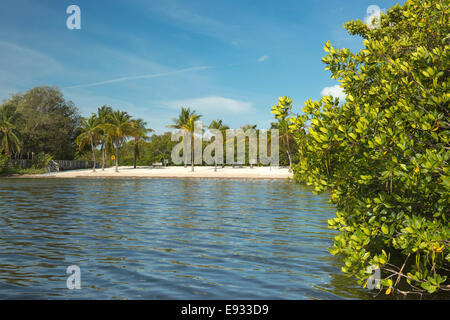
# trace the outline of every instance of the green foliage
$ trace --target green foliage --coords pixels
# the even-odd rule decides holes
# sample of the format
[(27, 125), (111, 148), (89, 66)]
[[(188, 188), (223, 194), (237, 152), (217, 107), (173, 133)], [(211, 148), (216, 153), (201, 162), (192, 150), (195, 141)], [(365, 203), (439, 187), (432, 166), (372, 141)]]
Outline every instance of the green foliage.
[(3, 153), (7, 156), (20, 152), (21, 146), (20, 134), (17, 129), (16, 126), (18, 115), (14, 106), (10, 105), (5, 105), (0, 108), (0, 153)]
[(96, 114), (92, 114), (90, 118), (86, 119), (81, 117), (81, 124), (79, 128), (80, 133), (75, 140), (76, 143), (81, 151), (86, 145), (90, 146), (92, 152), (93, 170), (95, 173), (96, 164), (96, 160), (95, 153), (98, 142), (102, 139), (102, 134), (100, 127), (101, 124), (99, 119)]
[[(171, 141), (171, 135), (170, 131), (160, 135), (155, 134), (149, 137), (148, 141), (139, 141), (139, 157), (136, 162), (138, 166), (150, 166), (154, 163), (162, 163), (164, 159), (169, 161), (169, 165), (174, 165), (171, 161), (171, 154), (173, 147), (179, 142)], [(123, 148), (121, 151), (122, 156), (121, 160), (124, 165), (130, 166), (134, 164), (134, 154), (135, 146), (134, 141), (129, 141)]]
[(143, 143), (143, 142), (148, 141), (149, 137), (148, 138), (147, 133), (149, 133), (153, 131), (153, 130), (146, 127), (147, 123), (142, 119), (134, 119), (136, 120), (132, 120), (132, 125), (134, 129), (134, 131), (132, 135), (133, 139), (134, 153), (134, 160), (133, 164), (135, 169), (137, 165), (137, 161), (140, 156), (140, 150)]
[[(280, 151), (282, 151), (282, 155), (287, 155), (287, 163), (291, 171), (293, 161), (297, 160), (297, 156), (298, 152), (291, 151), (297, 149), (297, 148), (293, 135), (289, 130), (290, 122), (288, 118), (289, 116), (293, 116), (291, 112), (293, 107), (292, 102), (292, 98), (284, 96), (279, 98), (278, 104), (273, 106), (271, 111), (275, 116), (278, 122), (272, 124), (272, 129), (279, 129)], [(280, 165), (282, 165), (286, 162), (283, 156), (280, 159)]]
[(193, 172), (194, 170), (194, 140), (195, 122), (201, 118), (202, 116), (196, 113), (196, 111), (189, 108), (182, 107), (178, 118), (172, 118), (174, 124), (166, 127), (177, 129), (181, 129), (184, 130), (190, 134), (191, 144), (191, 166)]
[(8, 169), (8, 167), (9, 157), (1, 153), (0, 154), (0, 174), (4, 174), (7, 173)]
[[(25, 93), (17, 93), (3, 105), (14, 107), (16, 114), (12, 123), (17, 130), (21, 141), (20, 156), (27, 157), (33, 153), (45, 152), (53, 156), (54, 158), (64, 160), (69, 159), (73, 159), (76, 149), (74, 141), (77, 135), (76, 128), (78, 127), (80, 116), (77, 109), (71, 101), (66, 101), (58, 87), (39, 86), (29, 90)], [(20, 150), (13, 150), (16, 152)]]
[(124, 146), (126, 142), (127, 138), (132, 137), (135, 133), (137, 129), (133, 126), (132, 117), (126, 112), (117, 110), (110, 112), (107, 116), (106, 122), (99, 125), (99, 129), (101, 129), (108, 138), (111, 144), (115, 149), (115, 162), (116, 172), (118, 172), (120, 155), (120, 151)]
[(52, 159), (53, 159), (52, 156), (43, 152), (39, 152), (41, 153), (36, 154), (33, 159), (32, 166), (33, 169), (42, 169), (46, 168)]
[[(378, 266), (382, 269), (383, 284), (387, 294), (394, 292), (405, 294), (412, 292), (431, 293), (449, 289), (450, 249), (450, 226), (449, 222), (450, 182), (448, 163), (450, 157), (449, 138), (449, 81), (450, 59), (448, 2), (409, 0), (402, 6), (395, 6), (381, 16), (381, 28), (371, 30), (360, 21), (351, 21), (344, 25), (347, 30), (364, 38), (364, 49), (355, 54), (346, 49), (338, 50), (326, 42), (324, 49), (329, 54), (322, 59), (334, 79), (338, 79), (347, 96), (345, 103), (326, 95), (319, 101), (306, 101), (303, 115), (290, 118), (291, 128), (299, 145), (300, 159), (294, 170), (296, 179), (313, 186), (317, 192), (328, 190), (337, 209), (337, 216), (329, 221), (329, 226), (339, 231), (329, 252), (342, 255), (344, 259), (343, 271), (358, 278), (362, 285), (369, 277), (367, 266)], [(281, 109), (275, 115), (285, 116)]]

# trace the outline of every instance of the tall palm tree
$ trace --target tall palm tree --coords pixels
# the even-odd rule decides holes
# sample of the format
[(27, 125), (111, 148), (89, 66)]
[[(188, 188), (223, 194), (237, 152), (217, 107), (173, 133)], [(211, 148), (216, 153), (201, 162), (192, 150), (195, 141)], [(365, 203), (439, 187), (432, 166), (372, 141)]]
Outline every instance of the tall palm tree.
[(82, 118), (80, 127), (81, 133), (75, 140), (81, 151), (85, 145), (90, 144), (92, 151), (92, 158), (94, 163), (93, 166), (93, 172), (96, 172), (96, 161), (95, 152), (97, 144), (99, 140), (99, 121), (98, 117), (94, 113), (89, 119)]
[(108, 117), (108, 122), (99, 126), (101, 129), (105, 130), (106, 134), (110, 137), (116, 152), (115, 159), (115, 171), (119, 173), (119, 164), (120, 150), (123, 145), (128, 137), (132, 137), (136, 129), (133, 127), (132, 122), (131, 116), (126, 112), (118, 110), (112, 112)]
[[(187, 123), (190, 115), (190, 110), (191, 109), (182, 107), (181, 110), (180, 114), (177, 118), (173, 118), (172, 121), (176, 124), (172, 125), (169, 125), (166, 127), (178, 129), (182, 129), (183, 125)], [(187, 152), (183, 151), (184, 161), (184, 166), (186, 169), (187, 165)], [(182, 137), (183, 145), (184, 143), (184, 134)]]
[[(194, 141), (195, 121), (201, 118), (201, 115), (196, 114), (196, 111), (189, 108), (182, 107), (180, 114), (178, 118), (173, 118), (174, 124), (167, 127), (184, 130), (189, 133), (191, 141), (191, 170), (194, 171)], [(186, 163), (187, 158), (185, 161), (185, 166), (186, 168)]]
[[(106, 134), (105, 130), (103, 130), (99, 127), (99, 140), (101, 148), (102, 160), (102, 170), (103, 172), (105, 168), (107, 152), (111, 144), (111, 140), (109, 136)], [(109, 116), (113, 111), (111, 107), (105, 105), (97, 109), (97, 116), (99, 120), (99, 126), (103, 125), (107, 123), (109, 118)]]
[(15, 107), (7, 105), (0, 108), (0, 134), (1, 148), (7, 157), (10, 157), (11, 153), (20, 152), (21, 146), (21, 142), (19, 137), (19, 133), (16, 128), (14, 123), (17, 115), (15, 111)]
[(147, 141), (150, 139), (147, 135), (147, 133), (154, 131), (150, 128), (146, 128), (147, 124), (144, 120), (139, 118), (140, 119), (132, 120), (132, 125), (135, 130), (133, 134), (134, 142), (134, 168), (138, 167), (137, 166), (137, 159), (139, 156), (139, 145), (141, 141)]
[[(229, 126), (223, 124), (222, 120), (220, 120), (214, 119), (216, 120), (212, 120), (212, 121), (208, 127), (210, 129), (214, 129), (219, 130), (222, 132), (222, 136), (224, 136), (226, 130), (229, 129)], [(215, 166), (214, 170), (217, 171), (217, 155), (215, 151)], [(222, 163), (222, 168), (224, 168), (224, 163)]]

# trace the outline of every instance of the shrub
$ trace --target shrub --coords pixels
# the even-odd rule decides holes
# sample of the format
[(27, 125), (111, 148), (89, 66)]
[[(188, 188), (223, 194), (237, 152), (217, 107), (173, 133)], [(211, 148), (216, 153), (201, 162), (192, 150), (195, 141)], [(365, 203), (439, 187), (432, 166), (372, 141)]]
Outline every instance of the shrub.
[[(334, 79), (338, 79), (347, 97), (345, 103), (326, 95), (319, 101), (306, 101), (302, 116), (291, 116), (291, 128), (300, 147), (300, 161), (294, 169), (296, 179), (314, 186), (317, 192), (328, 190), (337, 209), (336, 218), (329, 220), (329, 226), (339, 231), (329, 252), (343, 256), (342, 272), (358, 277), (361, 286), (371, 280), (369, 267), (374, 266), (381, 269), (381, 284), (387, 294), (394, 292), (406, 295), (413, 292), (420, 294), (449, 290), (450, 254), (449, 194), (450, 186), (448, 163), (450, 157), (449, 136), (449, 73), (450, 67), (449, 48), (448, 2), (409, 0), (402, 6), (397, 5), (381, 16), (381, 27), (369, 28), (359, 20), (346, 23), (345, 28), (353, 35), (364, 37), (364, 49), (355, 54), (346, 49), (339, 50), (327, 43), (323, 49), (329, 54), (322, 59)], [(278, 112), (283, 113), (283, 101), (279, 100)]]
[(39, 169), (46, 168), (49, 164), (52, 159), (52, 156), (49, 155), (42, 152), (36, 154), (33, 159), (32, 168), (37, 169)]
[(7, 173), (8, 171), (8, 169), (9, 157), (8, 157), (1, 152), (0, 153), (0, 174)]

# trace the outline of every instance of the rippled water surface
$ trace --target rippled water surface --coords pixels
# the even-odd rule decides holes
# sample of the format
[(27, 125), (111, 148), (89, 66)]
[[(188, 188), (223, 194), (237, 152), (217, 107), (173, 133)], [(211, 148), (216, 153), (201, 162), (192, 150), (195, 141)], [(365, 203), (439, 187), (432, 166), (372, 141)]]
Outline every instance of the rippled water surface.
[[(334, 210), (329, 205), (325, 196), (316, 196), (302, 186), (284, 181), (263, 180), (129, 179), (1, 179), (0, 183), (0, 298), (51, 299), (57, 298), (100, 299), (311, 299), (371, 298), (366, 292), (356, 287), (356, 283), (341, 274), (338, 260), (326, 251), (332, 242), (333, 232), (327, 229), (327, 220), (334, 216)], [(66, 268), (72, 264), (81, 267), (81, 290), (69, 290), (66, 286)]]

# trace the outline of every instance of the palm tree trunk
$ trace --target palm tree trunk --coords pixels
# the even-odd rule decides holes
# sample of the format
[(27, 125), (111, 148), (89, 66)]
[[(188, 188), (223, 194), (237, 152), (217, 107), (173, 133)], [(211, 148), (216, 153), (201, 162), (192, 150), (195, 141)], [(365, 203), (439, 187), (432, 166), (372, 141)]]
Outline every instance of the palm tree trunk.
[(191, 171), (194, 172), (194, 135), (192, 131), (191, 136)]
[(137, 149), (138, 147), (136, 142), (135, 141), (134, 152), (134, 166), (135, 170), (137, 166)]
[(102, 171), (104, 171), (105, 167), (105, 146), (103, 142), (101, 147), (102, 159)]
[[(187, 168), (187, 162), (188, 158), (187, 157), (187, 149), (186, 151), (183, 147), (184, 166), (184, 168)], [(183, 135), (183, 144), (185, 147), (184, 142), (184, 138), (185, 138), (184, 136), (186, 135)]]
[(92, 153), (93, 159), (93, 172), (96, 172), (96, 165), (95, 150), (94, 145), (92, 139), (91, 140)]
[(119, 163), (120, 147), (118, 146), (116, 146), (116, 152), (115, 167), (115, 172), (119, 172)]

